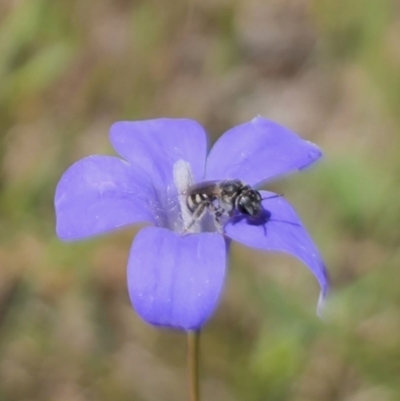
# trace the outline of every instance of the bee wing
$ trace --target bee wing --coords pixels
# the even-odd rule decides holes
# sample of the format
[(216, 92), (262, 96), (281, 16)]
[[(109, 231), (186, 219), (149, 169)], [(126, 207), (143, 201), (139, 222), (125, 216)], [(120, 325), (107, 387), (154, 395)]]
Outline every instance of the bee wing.
[(214, 181), (206, 181), (190, 186), (185, 192), (185, 194), (212, 194), (216, 196), (221, 193), (220, 185), (221, 181), (216, 180)]

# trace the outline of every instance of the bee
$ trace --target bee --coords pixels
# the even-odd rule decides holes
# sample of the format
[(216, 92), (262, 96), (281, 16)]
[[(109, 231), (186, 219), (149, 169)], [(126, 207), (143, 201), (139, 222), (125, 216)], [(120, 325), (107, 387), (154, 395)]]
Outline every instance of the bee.
[(262, 199), (261, 194), (250, 186), (239, 180), (225, 180), (223, 181), (207, 181), (191, 186), (186, 192), (186, 204), (188, 209), (192, 215), (192, 219), (185, 231), (189, 230), (191, 226), (202, 218), (207, 211), (213, 215), (217, 228), (221, 231), (221, 218), (225, 216), (229, 218), (237, 214), (252, 217), (258, 217), (263, 209), (261, 203)]

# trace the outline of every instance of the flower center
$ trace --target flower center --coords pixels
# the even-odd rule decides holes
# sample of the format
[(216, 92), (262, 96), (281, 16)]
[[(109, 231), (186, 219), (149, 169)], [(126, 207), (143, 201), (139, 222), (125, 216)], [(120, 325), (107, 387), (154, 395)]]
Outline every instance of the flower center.
[(178, 200), (180, 208), (181, 213), (182, 223), (181, 232), (190, 233), (197, 233), (201, 230), (199, 222), (193, 222), (193, 218), (191, 213), (187, 206), (187, 191), (194, 183), (193, 176), (190, 165), (187, 161), (180, 159), (174, 164), (173, 169), (173, 176), (175, 185), (177, 189), (178, 195)]

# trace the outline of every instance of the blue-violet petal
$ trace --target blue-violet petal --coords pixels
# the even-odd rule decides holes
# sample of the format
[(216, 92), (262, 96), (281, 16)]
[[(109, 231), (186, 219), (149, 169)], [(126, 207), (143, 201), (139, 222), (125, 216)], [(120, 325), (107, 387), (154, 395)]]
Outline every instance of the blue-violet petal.
[(224, 239), (220, 234), (212, 233), (191, 234), (183, 236), (163, 228), (153, 227), (146, 227), (138, 233), (133, 243), (129, 259), (127, 276), (129, 295), (134, 308), (141, 317), (150, 324), (188, 330), (194, 330), (200, 328), (211, 315), (216, 306), (223, 286), (226, 266), (226, 248)]
[(317, 312), (319, 313), (321, 308), (322, 302), (328, 291), (329, 287), (329, 281), (327, 271), (321, 256), (316, 246), (301, 222), (297, 214), (287, 201), (282, 197), (270, 198), (276, 194), (265, 191), (261, 191), (262, 198), (268, 198), (262, 201), (265, 214), (258, 220), (251, 221), (245, 218), (233, 219), (225, 225), (225, 232), (228, 237), (250, 247), (268, 251), (276, 251), (288, 253), (301, 260), (309, 268), (316, 278), (321, 288), (321, 292)]
[(205, 163), (207, 148), (207, 136), (202, 126), (194, 120), (183, 119), (160, 118), (151, 120), (135, 121), (121, 121), (113, 124), (110, 131), (110, 140), (115, 150), (129, 162), (142, 168), (151, 178), (155, 187), (161, 194), (167, 192), (173, 182), (173, 166), (179, 160), (184, 160), (190, 164), (195, 181), (201, 181), (204, 176)]
[(319, 148), (310, 142), (304, 140), (288, 129), (276, 123), (261, 117), (257, 117), (252, 120), (232, 128), (225, 133), (214, 145), (207, 159), (206, 174), (206, 180), (240, 179), (250, 185), (254, 186), (288, 173), (305, 168), (320, 158), (322, 154)]
[(156, 201), (153, 188), (147, 177), (134, 170), (129, 163), (119, 158), (108, 156), (89, 156), (73, 164), (63, 175), (58, 183), (55, 196), (56, 226), (57, 235), (64, 240), (76, 240), (104, 233), (132, 223), (143, 222), (156, 223), (155, 212), (152, 208), (156, 208)]

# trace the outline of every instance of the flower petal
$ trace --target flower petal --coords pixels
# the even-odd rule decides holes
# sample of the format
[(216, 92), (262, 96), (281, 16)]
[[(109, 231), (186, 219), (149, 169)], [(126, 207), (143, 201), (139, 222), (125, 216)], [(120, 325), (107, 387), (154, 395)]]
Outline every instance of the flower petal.
[(66, 240), (75, 240), (100, 234), (132, 223), (141, 222), (156, 223), (155, 214), (151, 207), (155, 205), (154, 191), (149, 180), (138, 171), (134, 170), (130, 164), (119, 158), (108, 156), (90, 156), (75, 163), (64, 173), (59, 182), (55, 193), (56, 229), (59, 238)]
[(322, 153), (318, 147), (310, 142), (304, 140), (288, 129), (276, 123), (260, 117), (256, 117), (249, 122), (237, 126), (229, 130), (215, 143), (207, 159), (206, 174), (206, 180), (239, 179), (253, 186), (291, 171), (303, 169), (321, 157)]
[(207, 147), (207, 136), (202, 126), (192, 119), (177, 119), (161, 118), (141, 121), (121, 121), (113, 124), (110, 131), (110, 140), (115, 150), (123, 157), (134, 165), (140, 166), (152, 179), (157, 191), (165, 192), (167, 187), (173, 183), (173, 166), (179, 160), (184, 160), (190, 164), (196, 181), (203, 180)]
[(224, 281), (226, 261), (226, 245), (222, 236), (215, 233), (192, 234), (183, 236), (163, 228), (147, 227), (138, 233), (133, 243), (128, 264), (128, 288), (131, 301), (136, 311), (144, 320), (153, 325), (172, 327), (187, 330), (199, 329), (210, 316), (215, 309)]
[(229, 237), (245, 245), (259, 249), (270, 251), (277, 251), (289, 253), (304, 262), (314, 275), (318, 281), (321, 288), (321, 293), (318, 305), (317, 312), (319, 313), (321, 308), (322, 302), (328, 291), (329, 287), (329, 281), (327, 272), (323, 261), (316, 246), (307, 232), (296, 213), (287, 201), (282, 197), (270, 198), (276, 194), (265, 191), (261, 191), (262, 198), (268, 198), (263, 201), (263, 207), (265, 212), (265, 216), (257, 222), (243, 218), (233, 219), (225, 225), (225, 234)]

